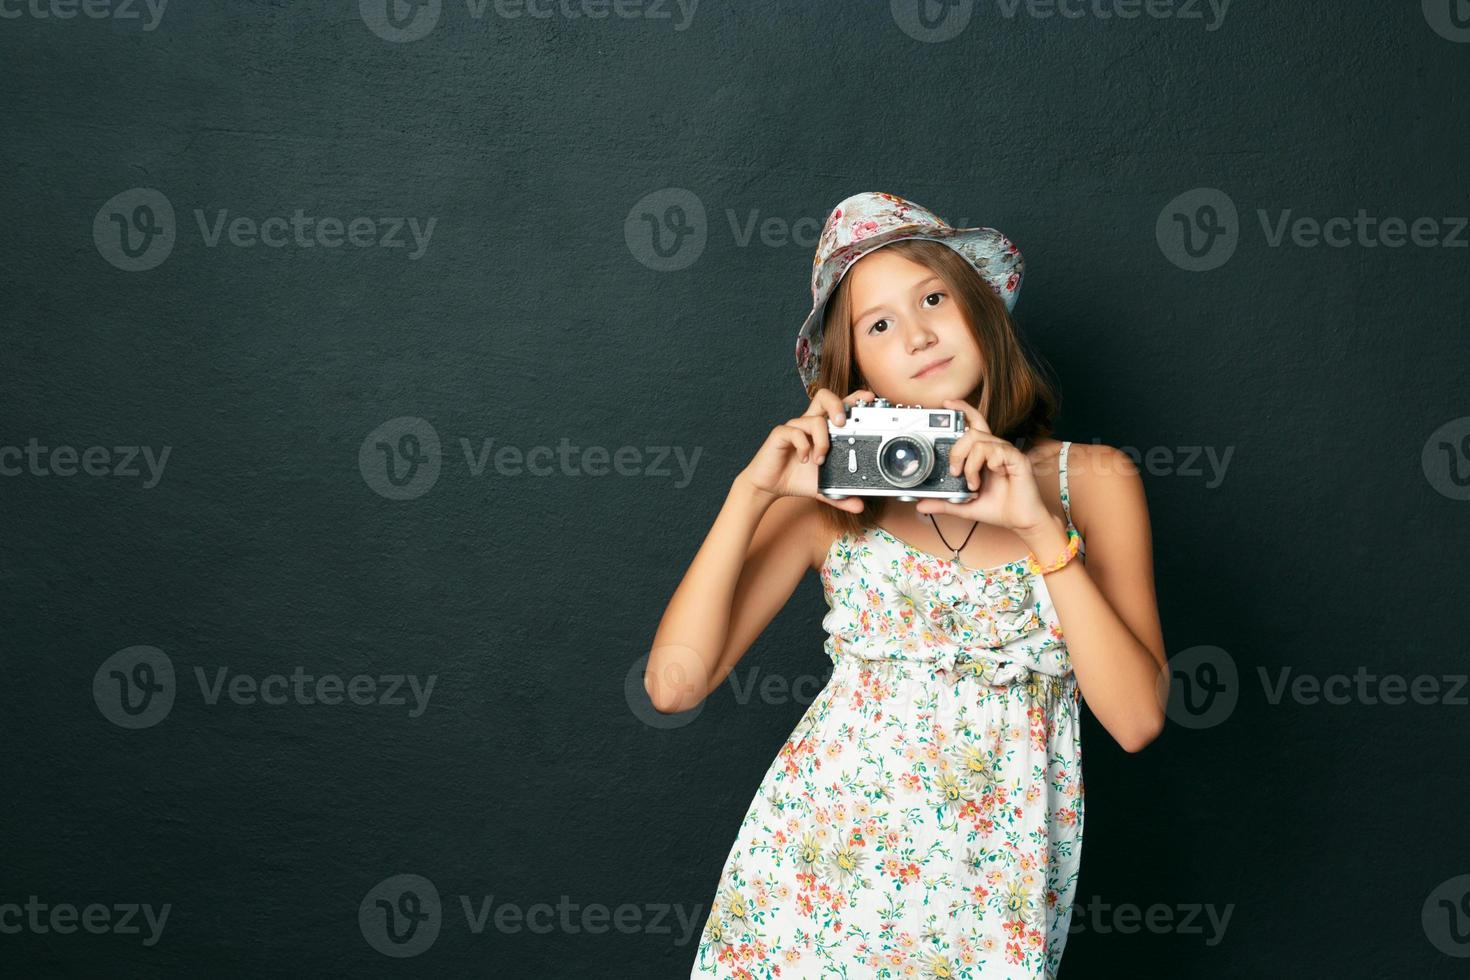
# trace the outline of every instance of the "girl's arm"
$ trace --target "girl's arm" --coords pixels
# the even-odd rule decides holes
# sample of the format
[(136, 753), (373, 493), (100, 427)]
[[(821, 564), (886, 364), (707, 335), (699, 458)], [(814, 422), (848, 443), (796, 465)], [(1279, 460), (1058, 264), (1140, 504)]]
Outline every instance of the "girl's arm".
[(828, 423), (844, 424), (849, 403), (874, 394), (862, 388), (842, 398), (825, 388), (817, 390), (804, 414), (774, 428), (748, 466), (734, 480), (721, 511), (672, 598), (659, 624), (645, 672), (645, 688), (656, 710), (672, 714), (693, 708), (718, 686), (791, 595), (807, 569), (819, 566), (818, 543), (824, 536), (820, 507), (829, 506), (856, 514), (865, 508), (861, 497), (832, 501), (819, 493), (817, 471), (829, 447)]
[[(1089, 709), (1127, 752), (1138, 752), (1156, 738), (1165, 727), (1170, 678), (1154, 588), (1150, 523), (1140, 474), (1127, 455), (1108, 446), (1072, 443), (1078, 464), (1071, 468), (1070, 508), (1086, 544), (1085, 561), (1074, 561), (1046, 575), (1046, 586), (1061, 626), (1078, 687)], [(951, 472), (963, 471), (971, 488), (980, 491), (969, 501), (958, 504), (935, 498), (920, 499), (915, 508), (923, 514), (950, 514), (1008, 527), (1019, 535), (1039, 561), (1049, 562), (1070, 543), (1062, 520), (1043, 503), (1030, 460), (1014, 445), (994, 435), (978, 407), (948, 398), (943, 405), (965, 412), (970, 425), (950, 451)]]
[(814, 543), (820, 531), (816, 502), (798, 497), (775, 497), (754, 487), (743, 472), (733, 483), (722, 508), (669, 603), (656, 633), (645, 674), (645, 687), (656, 710), (671, 714), (696, 707), (720, 684), (793, 593), (806, 571), (813, 566)]
[[(1073, 444), (1073, 453), (1083, 450), (1072, 480), (1072, 508), (1080, 531), (1085, 531), (1086, 563), (1075, 562), (1047, 576), (1048, 589), (1065, 633), (1067, 647), (1081, 693), (1092, 713), (1126, 752), (1138, 752), (1160, 735), (1165, 725), (1170, 679), (1154, 585), (1151, 529), (1141, 477), (1130, 457), (1113, 447)], [(1053, 515), (1043, 526), (1022, 535), (1037, 555), (1057, 555), (1067, 540), (1060, 519)]]

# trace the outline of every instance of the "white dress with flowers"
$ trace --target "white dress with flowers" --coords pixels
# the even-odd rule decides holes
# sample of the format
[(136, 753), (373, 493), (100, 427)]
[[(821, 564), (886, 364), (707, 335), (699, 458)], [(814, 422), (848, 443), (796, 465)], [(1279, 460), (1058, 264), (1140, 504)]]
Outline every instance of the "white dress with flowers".
[[(1018, 562), (977, 570), (916, 550), (878, 527), (836, 539), (821, 566), (832, 676), (796, 726), (762, 780), (723, 868), (690, 976), (749, 978), (972, 978), (976, 980), (1052, 980), (1068, 936), (1082, 844), (1083, 806), (1078, 688), (1045, 579)], [(1059, 458), (1061, 497), (1069, 529), (1071, 523), (1064, 442)]]

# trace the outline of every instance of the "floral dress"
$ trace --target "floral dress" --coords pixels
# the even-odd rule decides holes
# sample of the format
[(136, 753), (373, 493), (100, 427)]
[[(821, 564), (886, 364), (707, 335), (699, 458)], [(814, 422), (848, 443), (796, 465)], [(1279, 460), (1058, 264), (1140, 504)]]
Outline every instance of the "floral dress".
[[(927, 554), (876, 527), (834, 540), (819, 572), (830, 609), (823, 621), (833, 672), (769, 767), (744, 818), (720, 877), (690, 977), (777, 978), (974, 978), (978, 980), (1054, 979), (1068, 935), (1082, 846), (1083, 804), (1078, 687), (1044, 577), (1028, 571), (1024, 560), (978, 570)], [(1059, 459), (1061, 497), (1069, 529), (1071, 522), (1064, 442)]]

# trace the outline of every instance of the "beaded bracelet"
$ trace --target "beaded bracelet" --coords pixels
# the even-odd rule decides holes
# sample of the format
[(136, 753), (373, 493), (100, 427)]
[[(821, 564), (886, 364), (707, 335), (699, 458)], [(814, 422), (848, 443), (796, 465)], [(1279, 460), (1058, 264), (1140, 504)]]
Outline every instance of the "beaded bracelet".
[(1042, 567), (1034, 555), (1027, 555), (1028, 569), (1033, 573), (1043, 575), (1064, 568), (1078, 553), (1080, 540), (1080, 536), (1076, 529), (1069, 526), (1067, 530), (1067, 544), (1063, 553), (1048, 566)]

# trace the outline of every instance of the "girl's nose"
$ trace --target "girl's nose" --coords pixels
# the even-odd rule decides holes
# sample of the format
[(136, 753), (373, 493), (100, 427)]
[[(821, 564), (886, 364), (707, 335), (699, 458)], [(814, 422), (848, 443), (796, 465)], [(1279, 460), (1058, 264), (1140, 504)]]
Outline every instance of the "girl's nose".
[(912, 352), (922, 350), (933, 344), (936, 339), (935, 333), (921, 320), (916, 319), (910, 321), (906, 329), (906, 341), (908, 349)]

